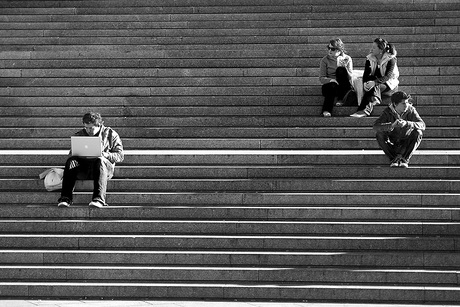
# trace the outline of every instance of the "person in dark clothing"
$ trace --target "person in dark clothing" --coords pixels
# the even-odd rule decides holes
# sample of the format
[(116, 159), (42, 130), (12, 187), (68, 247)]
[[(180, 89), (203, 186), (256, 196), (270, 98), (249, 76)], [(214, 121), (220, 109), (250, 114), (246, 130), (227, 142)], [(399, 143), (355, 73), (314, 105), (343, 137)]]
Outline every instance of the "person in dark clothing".
[(327, 47), (328, 51), (327, 55), (323, 57), (320, 63), (320, 70), (319, 79), (322, 85), (322, 95), (325, 96), (321, 115), (325, 117), (330, 117), (335, 103), (339, 106), (341, 105), (341, 101), (347, 92), (352, 88), (351, 81), (353, 69), (352, 59), (349, 55), (345, 54), (344, 43), (338, 38), (331, 40)]
[(99, 136), (102, 144), (102, 156), (97, 158), (88, 159), (88, 158), (73, 156), (69, 157), (65, 165), (62, 186), (61, 196), (58, 201), (58, 207), (69, 207), (73, 201), (73, 192), (75, 185), (77, 179), (93, 179), (94, 185), (92, 200), (89, 204), (90, 207), (100, 207), (107, 206), (105, 198), (107, 186), (107, 182), (113, 175), (115, 164), (124, 160), (123, 146), (120, 137), (112, 128), (104, 126), (100, 113), (90, 112), (83, 116), (84, 129), (77, 132), (75, 136)]
[(363, 77), (363, 82), (364, 94), (359, 106), (357, 112), (351, 115), (353, 117), (363, 117), (370, 116), (373, 110), (374, 106), (380, 104), (382, 101), (381, 95), (389, 96), (396, 91), (399, 83), (399, 70), (397, 64), (396, 54), (397, 54), (395, 47), (382, 38), (378, 38), (374, 40), (372, 47), (371, 52), (367, 57)]
[(374, 123), (373, 128), (377, 131), (376, 135), (377, 141), (379, 145), (391, 162), (390, 167), (400, 167), (407, 168), (411, 157), (420, 144), (422, 139), (423, 133), (426, 127), (424, 122), (414, 107), (412, 106), (410, 101), (411, 97), (404, 92), (398, 91), (391, 96), (391, 104), (386, 108), (378, 119)]

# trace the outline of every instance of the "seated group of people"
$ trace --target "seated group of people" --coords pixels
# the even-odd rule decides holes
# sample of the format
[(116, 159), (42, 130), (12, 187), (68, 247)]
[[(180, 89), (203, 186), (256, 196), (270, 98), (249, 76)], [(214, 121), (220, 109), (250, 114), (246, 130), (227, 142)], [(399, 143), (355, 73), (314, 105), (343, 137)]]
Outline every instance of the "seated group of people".
[[(396, 62), (396, 49), (383, 39), (379, 38), (374, 41), (371, 52), (367, 58), (363, 78), (364, 95), (356, 113), (351, 115), (355, 117), (363, 117), (371, 115), (374, 106), (380, 104), (382, 94), (391, 94), (391, 103), (375, 122), (373, 127), (377, 132), (377, 140), (379, 145), (390, 160), (390, 167), (407, 167), (413, 153), (420, 144), (425, 124), (410, 102), (411, 96), (401, 91), (395, 91), (398, 85), (398, 70)], [(107, 182), (113, 176), (115, 164), (124, 160), (123, 146), (120, 137), (112, 128), (104, 126), (100, 113), (90, 112), (83, 116), (82, 120), (84, 127), (74, 135), (81, 136), (98, 136), (102, 144), (102, 153), (100, 157), (90, 159), (71, 155), (67, 160), (64, 170), (61, 195), (58, 201), (58, 207), (69, 207), (73, 202), (73, 193), (77, 179), (92, 179), (94, 184), (92, 199), (88, 206), (93, 207), (100, 207), (107, 206), (106, 199)], [(322, 116), (331, 116), (333, 105), (340, 105), (343, 98), (352, 88), (352, 78), (353, 66), (351, 57), (345, 54), (343, 42), (339, 39), (333, 39), (328, 46), (328, 54), (321, 60), (320, 71), (320, 80), (322, 84), (322, 92), (325, 97)]]
[[(425, 126), (424, 122), (410, 101), (411, 96), (402, 91), (398, 91), (399, 79), (399, 71), (396, 57), (397, 53), (394, 45), (381, 38), (376, 38), (373, 42), (370, 52), (366, 59), (362, 82), (363, 95), (359, 101), (357, 111), (349, 116), (356, 117), (366, 117), (371, 115), (375, 106), (382, 102), (382, 95), (391, 96), (391, 102), (381, 115), (374, 123), (373, 127), (376, 132), (376, 136), (379, 146), (390, 160), (390, 166), (407, 168), (412, 155), (420, 144)], [(321, 59), (319, 79), (322, 85), (322, 93), (324, 100), (321, 116), (330, 117), (334, 106), (343, 106), (343, 99), (353, 88), (353, 65), (352, 58), (346, 54), (344, 45), (340, 38), (331, 40), (327, 46), (328, 54)]]

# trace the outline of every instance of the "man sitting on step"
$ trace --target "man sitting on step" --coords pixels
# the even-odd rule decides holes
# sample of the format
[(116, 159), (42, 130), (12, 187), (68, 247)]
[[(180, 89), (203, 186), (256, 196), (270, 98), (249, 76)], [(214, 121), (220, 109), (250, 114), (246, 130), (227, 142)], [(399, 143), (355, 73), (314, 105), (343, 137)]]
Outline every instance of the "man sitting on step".
[(391, 162), (390, 167), (400, 167), (407, 168), (409, 163), (410, 158), (421, 142), (423, 133), (425, 129), (425, 123), (410, 102), (411, 97), (404, 92), (398, 91), (391, 96), (391, 104), (385, 109), (381, 115), (375, 122), (373, 127), (377, 132), (376, 138), (380, 147), (389, 158)]
[(113, 175), (115, 163), (122, 162), (124, 158), (123, 147), (121, 140), (118, 134), (112, 129), (103, 125), (102, 117), (99, 113), (91, 112), (83, 116), (84, 129), (77, 132), (75, 136), (99, 136), (102, 146), (102, 152), (100, 157), (94, 158), (88, 158), (76, 156), (69, 157), (66, 163), (64, 171), (61, 196), (58, 201), (58, 207), (69, 207), (72, 203), (74, 187), (77, 179), (92, 179), (94, 184), (92, 200), (89, 204), (90, 207), (99, 207), (107, 206), (105, 199), (108, 179), (110, 179)]

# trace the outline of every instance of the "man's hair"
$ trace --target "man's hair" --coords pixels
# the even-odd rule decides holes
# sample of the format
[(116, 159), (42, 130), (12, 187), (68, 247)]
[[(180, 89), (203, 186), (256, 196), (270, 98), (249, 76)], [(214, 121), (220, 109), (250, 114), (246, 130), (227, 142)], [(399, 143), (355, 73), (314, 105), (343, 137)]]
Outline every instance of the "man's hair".
[(95, 112), (87, 112), (83, 117), (83, 124), (92, 124), (98, 126), (100, 126), (103, 122), (102, 118), (100, 114)]

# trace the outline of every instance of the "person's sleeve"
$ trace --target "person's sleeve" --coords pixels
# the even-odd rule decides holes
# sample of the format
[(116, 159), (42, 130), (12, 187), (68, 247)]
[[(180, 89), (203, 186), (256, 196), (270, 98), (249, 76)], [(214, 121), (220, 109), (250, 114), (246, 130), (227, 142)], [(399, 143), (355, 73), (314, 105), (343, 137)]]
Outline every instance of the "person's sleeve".
[(393, 58), (388, 63), (386, 68), (385, 75), (381, 77), (376, 79), (376, 83), (382, 84), (387, 82), (389, 80), (394, 77), (394, 69), (396, 65), (396, 60), (397, 59)]
[(383, 132), (388, 131), (388, 132), (392, 130), (392, 126), (391, 128), (392, 122), (390, 117), (389, 117), (387, 112), (383, 112), (378, 119), (374, 122), (373, 129), (378, 132)]
[(371, 70), (370, 61), (368, 60), (366, 60), (365, 65), (365, 67), (362, 80), (363, 80), (363, 83), (373, 80), (373, 78), (371, 76)]
[(425, 123), (418, 113), (414, 108), (409, 119), (407, 122), (410, 128), (413, 129), (424, 131), (426, 129), (426, 125)]
[(111, 145), (112, 145), (108, 153), (108, 157), (107, 158), (110, 162), (114, 163), (118, 163), (123, 161), (124, 160), (124, 156), (123, 147), (121, 139), (118, 134), (114, 131), (112, 131), (111, 138)]
[(323, 58), (320, 63), (320, 68), (319, 79), (321, 83), (321, 84), (325, 84), (330, 82), (333, 79), (327, 77), (327, 63)]
[(350, 78), (353, 76), (353, 62), (351, 57), (349, 57), (349, 62), (348, 60), (347, 66), (346, 68), (349, 74)]

